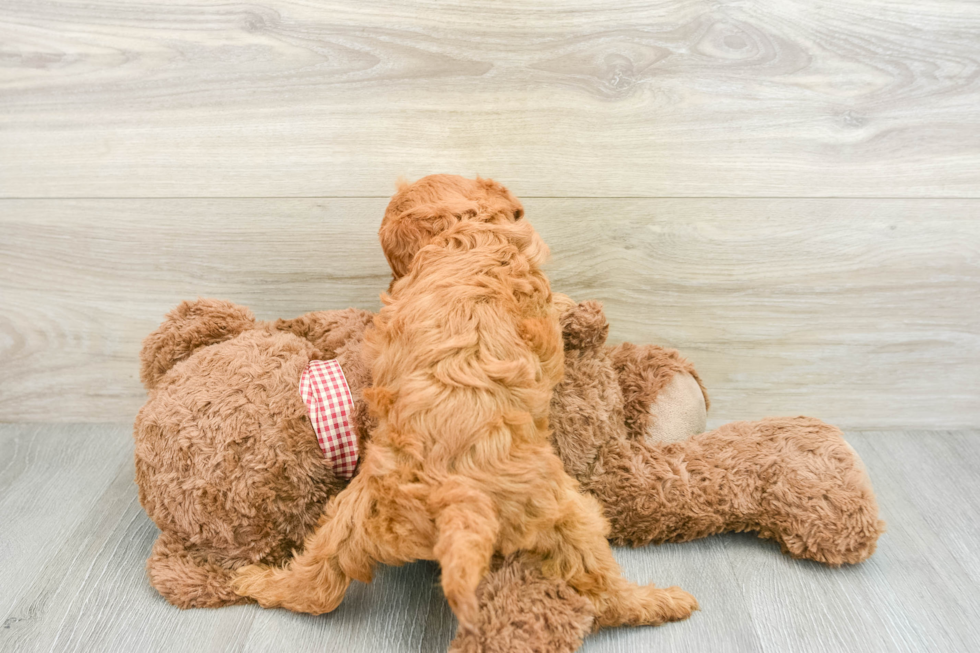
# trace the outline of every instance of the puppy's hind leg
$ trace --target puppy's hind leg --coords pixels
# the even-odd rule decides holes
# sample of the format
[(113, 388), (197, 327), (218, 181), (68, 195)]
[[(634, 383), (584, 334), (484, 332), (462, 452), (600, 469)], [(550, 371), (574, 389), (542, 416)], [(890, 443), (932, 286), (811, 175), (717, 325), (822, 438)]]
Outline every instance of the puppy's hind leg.
[(374, 561), (357, 540), (361, 538), (354, 529), (362, 527), (371, 502), (368, 487), (362, 476), (358, 477), (327, 506), (326, 513), (315, 530), (306, 540), (304, 551), (282, 568), (253, 565), (240, 569), (232, 581), (232, 586), (239, 595), (254, 599), (264, 607), (282, 607), (293, 611), (320, 614), (333, 611), (341, 602), (352, 578), (369, 582)]
[(444, 594), (464, 630), (475, 624), (479, 615), (479, 606), (476, 591), (480, 582), (489, 570), (499, 530), (499, 524), (495, 507), (490, 497), (459, 479), (450, 479), (434, 491), (430, 498), (430, 504), (436, 516), (437, 538), (433, 552), (441, 567)]
[(677, 587), (657, 588), (652, 585), (639, 586), (623, 578), (606, 539), (608, 526), (595, 500), (576, 491), (569, 478), (561, 502), (561, 517), (555, 522), (553, 536), (542, 540), (551, 546), (542, 552), (546, 556), (544, 570), (546, 574), (564, 577), (569, 584), (593, 602), (596, 610), (595, 628), (625, 625), (659, 625), (666, 622), (686, 619), (699, 606), (695, 598)]

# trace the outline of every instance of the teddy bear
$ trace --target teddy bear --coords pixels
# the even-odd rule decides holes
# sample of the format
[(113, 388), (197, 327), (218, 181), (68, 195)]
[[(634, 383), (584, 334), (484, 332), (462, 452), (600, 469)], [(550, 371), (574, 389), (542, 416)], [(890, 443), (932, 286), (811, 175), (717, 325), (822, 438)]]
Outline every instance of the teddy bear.
[[(257, 321), (248, 309), (222, 300), (201, 299), (180, 304), (142, 345), (140, 376), (150, 395), (134, 423), (136, 476), (141, 504), (161, 530), (147, 564), (151, 584), (170, 602), (180, 607), (214, 607), (244, 602), (229, 585), (235, 569), (250, 563), (284, 563), (315, 526), (327, 500), (347, 485), (324, 457), (297, 386), (309, 361), (337, 360), (354, 397), (352, 419), (359, 442), (369, 440), (372, 421), (360, 392), (371, 384), (369, 372), (360, 361), (360, 343), (374, 315), (359, 309), (313, 312), (291, 320)], [(858, 562), (871, 555), (882, 528), (871, 485), (860, 459), (834, 427), (809, 417), (777, 418), (731, 424), (702, 433), (706, 399), (702, 391), (695, 401), (687, 390), (702, 387), (693, 366), (675, 351), (651, 345), (605, 345), (609, 326), (598, 302), (575, 303), (559, 295), (567, 372), (552, 399), (553, 443), (568, 472), (604, 506), (613, 543), (635, 545), (685, 541), (721, 532), (750, 530), (777, 541), (788, 555), (835, 565)], [(480, 587), (482, 628), (458, 634), (452, 650), (575, 650), (592, 627), (591, 605), (563, 582), (544, 578), (534, 557), (524, 553), (499, 561)]]

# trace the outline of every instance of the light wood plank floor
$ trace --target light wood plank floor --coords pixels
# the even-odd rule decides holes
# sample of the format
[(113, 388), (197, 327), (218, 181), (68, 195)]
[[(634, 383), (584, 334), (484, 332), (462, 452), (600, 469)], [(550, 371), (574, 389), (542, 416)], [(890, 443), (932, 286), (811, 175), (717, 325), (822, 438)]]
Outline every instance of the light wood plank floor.
[[(360, 652), (445, 650), (455, 625), (438, 587), (436, 566), (424, 563), (381, 569), (373, 585), (354, 584), (340, 610), (328, 616), (313, 617), (251, 606), (183, 612), (166, 604), (148, 585), (143, 566), (157, 532), (138, 504), (134, 483), (130, 427), (126, 424), (100, 425), (1, 425), (0, 432), (0, 645), (1, 651), (331, 651)], [(680, 585), (698, 596), (703, 609), (687, 622), (656, 628), (610, 630), (588, 638), (583, 652), (694, 651), (980, 651), (980, 479), (980, 432), (897, 432), (851, 433), (847, 437), (867, 463), (889, 528), (872, 559), (861, 565), (836, 570), (783, 557), (774, 545), (746, 534), (715, 537), (693, 543), (615, 551), (628, 577), (638, 581)]]

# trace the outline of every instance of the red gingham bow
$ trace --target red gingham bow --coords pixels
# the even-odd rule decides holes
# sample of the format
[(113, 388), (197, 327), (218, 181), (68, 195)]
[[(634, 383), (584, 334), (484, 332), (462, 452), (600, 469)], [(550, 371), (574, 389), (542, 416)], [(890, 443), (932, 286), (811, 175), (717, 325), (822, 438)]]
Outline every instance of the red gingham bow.
[(353, 475), (358, 463), (358, 446), (352, 423), (353, 401), (349, 387), (340, 365), (334, 360), (311, 360), (301, 376), (300, 393), (308, 408), (309, 416), (324, 456), (330, 461), (337, 476), (349, 480)]

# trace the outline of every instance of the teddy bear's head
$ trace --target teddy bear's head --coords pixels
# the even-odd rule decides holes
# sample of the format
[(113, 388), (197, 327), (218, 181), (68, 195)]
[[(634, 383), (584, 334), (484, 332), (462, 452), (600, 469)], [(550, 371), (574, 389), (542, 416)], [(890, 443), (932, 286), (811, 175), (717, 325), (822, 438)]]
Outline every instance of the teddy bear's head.
[(513, 222), (522, 219), (524, 211), (521, 203), (503, 186), (489, 179), (470, 179), (455, 175), (438, 174), (424, 177), (413, 183), (402, 183), (388, 205), (379, 232), (379, 238), (395, 280), (405, 275), (416, 253), (436, 236), (461, 220), (479, 216), (481, 220)]

